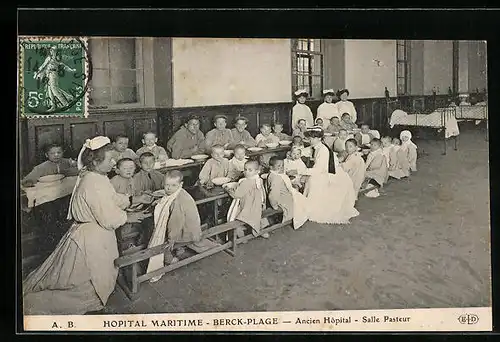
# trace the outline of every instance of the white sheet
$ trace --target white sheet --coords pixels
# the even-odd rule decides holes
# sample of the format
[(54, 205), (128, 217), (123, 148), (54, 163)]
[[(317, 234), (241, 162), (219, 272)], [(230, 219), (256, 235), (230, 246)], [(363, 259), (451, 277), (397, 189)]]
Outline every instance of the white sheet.
[[(389, 124), (392, 129), (396, 125), (413, 126), (437, 128), (442, 128), (442, 111), (439, 109), (429, 114), (408, 114), (402, 110), (396, 109), (391, 115)], [(459, 136), (459, 131), (458, 124), (453, 111), (448, 111), (443, 115), (446, 115), (445, 122), (446, 125), (445, 130), (445, 137), (448, 138), (452, 136)]]

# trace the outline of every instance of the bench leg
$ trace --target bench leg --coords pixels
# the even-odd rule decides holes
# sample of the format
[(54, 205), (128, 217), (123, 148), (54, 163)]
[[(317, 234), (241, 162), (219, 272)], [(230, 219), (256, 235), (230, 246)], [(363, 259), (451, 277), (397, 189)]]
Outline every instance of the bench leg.
[(129, 299), (129, 300), (134, 301), (138, 298), (138, 291), (137, 293), (133, 293), (127, 281), (127, 277), (126, 272), (132, 269), (132, 267), (127, 267), (121, 269), (117, 279), (117, 282), (120, 287), (124, 292)]

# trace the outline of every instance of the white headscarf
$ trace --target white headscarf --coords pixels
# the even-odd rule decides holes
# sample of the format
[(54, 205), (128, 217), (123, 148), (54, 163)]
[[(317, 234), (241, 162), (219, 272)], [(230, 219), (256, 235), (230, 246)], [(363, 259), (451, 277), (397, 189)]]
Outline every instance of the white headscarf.
[[(84, 168), (82, 161), (82, 156), (83, 152), (87, 149), (96, 150), (110, 143), (111, 143), (110, 138), (103, 136), (98, 136), (91, 139), (87, 139), (83, 145), (78, 155), (77, 162), (78, 171), (82, 171)], [(81, 179), (81, 172), (78, 176), (77, 180), (73, 189), (69, 204), (67, 219), (72, 220), (71, 210), (71, 206), (74, 198), (75, 191), (79, 184)]]
[[(411, 140), (412, 136), (411, 132), (407, 130), (403, 130), (400, 134), (400, 139), (402, 143), (402, 145), (411, 145), (415, 148), (417, 148), (417, 147)], [(403, 137), (408, 137), (408, 141), (404, 142), (403, 140)]]

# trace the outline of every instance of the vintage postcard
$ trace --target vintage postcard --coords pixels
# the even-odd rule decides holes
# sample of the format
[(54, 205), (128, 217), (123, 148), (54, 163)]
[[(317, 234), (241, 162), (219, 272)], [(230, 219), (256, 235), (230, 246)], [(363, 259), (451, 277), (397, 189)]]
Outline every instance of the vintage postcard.
[(88, 113), (88, 83), (91, 76), (91, 64), (89, 60), (85, 39), (77, 37), (19, 37), (19, 90), (20, 106), (19, 106), (21, 117), (29, 118), (38, 117), (52, 117), (56, 116), (69, 117), (86, 117)]
[(20, 37), (19, 97), (21, 206), (22, 308), (25, 332), (262, 331), (386, 331), (492, 331), (488, 122), (487, 47), (486, 41), (452, 40), (370, 40), (302, 38), (208, 38), (104, 36), (68, 37)]

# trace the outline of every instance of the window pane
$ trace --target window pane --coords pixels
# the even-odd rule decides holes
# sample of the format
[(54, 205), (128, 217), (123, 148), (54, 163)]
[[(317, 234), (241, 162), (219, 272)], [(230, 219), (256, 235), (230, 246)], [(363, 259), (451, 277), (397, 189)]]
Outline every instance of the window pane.
[(314, 39), (310, 39), (309, 42), (309, 50), (311, 51), (315, 51), (315, 41)]
[(136, 87), (113, 87), (112, 90), (112, 101), (115, 105), (116, 104), (137, 103), (138, 101)]
[(92, 62), (93, 67), (97, 69), (105, 69), (109, 68), (108, 44), (107, 38), (91, 38), (88, 42), (88, 47)]
[(398, 94), (405, 94), (406, 92), (406, 83), (404, 79), (402, 78), (398, 78), (397, 85), (398, 90)]
[(322, 56), (320, 55), (315, 55), (313, 59), (313, 63), (312, 72), (314, 75), (322, 75), (322, 71), (321, 69), (322, 65), (321, 60), (322, 60)]
[(89, 100), (89, 104), (97, 106), (102, 106), (111, 104), (111, 91), (109, 87), (92, 87), (92, 89)]
[(136, 57), (135, 38), (109, 38), (109, 51), (111, 67), (113, 69), (136, 69)]
[(397, 77), (403, 77), (405, 76), (405, 72), (404, 63), (398, 63), (397, 66)]
[(109, 86), (110, 84), (110, 79), (109, 70), (98, 69), (94, 69), (92, 75), (91, 86), (94, 87), (98, 87)]
[(117, 70), (113, 69), (110, 71), (111, 75), (111, 84), (112, 86), (116, 86), (135, 87), (137, 83), (136, 76), (136, 71), (134, 70)]
[(397, 59), (402, 60), (406, 59), (405, 58), (405, 49), (404, 45), (399, 45), (397, 48), (397, 57), (398, 55)]
[(322, 77), (318, 76), (319, 77), (313, 77), (312, 92), (313, 97), (317, 98), (321, 97), (322, 87)]

